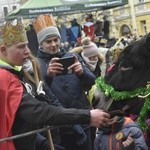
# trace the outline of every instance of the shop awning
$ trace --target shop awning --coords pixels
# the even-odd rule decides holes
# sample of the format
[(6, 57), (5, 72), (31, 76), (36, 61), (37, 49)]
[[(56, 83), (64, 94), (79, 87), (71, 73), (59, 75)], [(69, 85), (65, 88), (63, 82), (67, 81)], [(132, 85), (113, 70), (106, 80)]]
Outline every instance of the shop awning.
[(54, 15), (63, 15), (79, 13), (90, 11), (103, 10), (112, 8), (124, 5), (128, 3), (128, 0), (30, 0), (17, 9), (9, 13), (6, 17), (6, 19), (12, 19), (20, 17), (25, 18), (31, 18), (35, 17), (40, 14), (52, 13)]

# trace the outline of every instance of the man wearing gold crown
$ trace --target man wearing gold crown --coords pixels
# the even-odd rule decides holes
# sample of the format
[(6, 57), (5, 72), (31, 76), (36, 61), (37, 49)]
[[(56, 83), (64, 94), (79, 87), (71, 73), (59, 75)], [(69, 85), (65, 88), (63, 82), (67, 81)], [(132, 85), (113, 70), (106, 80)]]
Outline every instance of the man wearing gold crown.
[(4, 139), (13, 135), (19, 134), (36, 129), (40, 124), (40, 126), (47, 125), (53, 125), (74, 124), (78, 123), (85, 124), (89, 124), (92, 126), (97, 126), (102, 125), (108, 122), (110, 115), (100, 110), (84, 110), (68, 109), (53, 107), (49, 105), (44, 102), (40, 102), (29, 93), (28, 94), (27, 90), (24, 85), (25, 85), (23, 78), (24, 78), (21, 69), (24, 63), (28, 58), (30, 52), (27, 46), (28, 42), (27, 41), (26, 33), (23, 24), (18, 20), (16, 25), (12, 25), (10, 22), (6, 22), (5, 25), (0, 28), (0, 89), (0, 121), (1, 119), (0, 128), (0, 139), (3, 139), (0, 143), (0, 150), (35, 150), (35, 135), (31, 135), (12, 140), (4, 140)]

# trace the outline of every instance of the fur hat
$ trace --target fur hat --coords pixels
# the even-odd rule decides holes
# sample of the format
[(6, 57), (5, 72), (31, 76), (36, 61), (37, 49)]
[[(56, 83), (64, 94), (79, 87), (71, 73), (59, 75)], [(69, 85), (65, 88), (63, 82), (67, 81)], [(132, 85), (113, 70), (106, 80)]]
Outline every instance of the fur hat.
[(51, 27), (47, 27), (37, 33), (38, 41), (39, 45), (40, 44), (45, 40), (48, 38), (56, 36), (60, 38), (61, 38), (58, 28), (53, 26), (49, 26)]
[(98, 49), (98, 48), (95, 43), (91, 42), (91, 39), (88, 37), (84, 37), (86, 38), (82, 39), (83, 49), (83, 55), (86, 57), (90, 57), (95, 56), (99, 54)]

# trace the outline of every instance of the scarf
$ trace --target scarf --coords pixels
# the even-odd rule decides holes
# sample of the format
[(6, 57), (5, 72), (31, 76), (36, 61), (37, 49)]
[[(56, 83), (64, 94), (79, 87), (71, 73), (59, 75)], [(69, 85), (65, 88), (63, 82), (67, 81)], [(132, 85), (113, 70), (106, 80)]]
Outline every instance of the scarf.
[(98, 57), (96, 60), (92, 60), (92, 61), (87, 57), (84, 56), (83, 52), (82, 51), (81, 55), (83, 59), (90, 69), (92, 71), (94, 71), (96, 68), (97, 62), (98, 64)]

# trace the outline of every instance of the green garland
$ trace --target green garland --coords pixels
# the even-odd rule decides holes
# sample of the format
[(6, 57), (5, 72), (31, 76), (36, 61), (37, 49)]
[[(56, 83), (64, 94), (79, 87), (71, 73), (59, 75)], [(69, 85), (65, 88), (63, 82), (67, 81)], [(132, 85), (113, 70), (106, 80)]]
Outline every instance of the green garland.
[[(104, 92), (106, 96), (110, 96), (114, 101), (118, 101), (127, 99), (136, 97), (140, 95), (146, 95), (150, 93), (150, 87), (148, 86), (149, 87), (135, 89), (134, 91), (124, 91), (118, 92), (120, 91), (115, 91), (115, 90), (111, 85), (105, 84), (104, 78), (100, 77), (96, 79), (96, 85), (100, 90)], [(145, 119), (148, 115), (149, 110), (150, 112), (150, 96), (148, 96), (145, 99), (145, 101), (144, 105), (141, 110), (138, 118), (138, 123), (142, 131), (146, 131), (149, 127), (145, 122)]]

